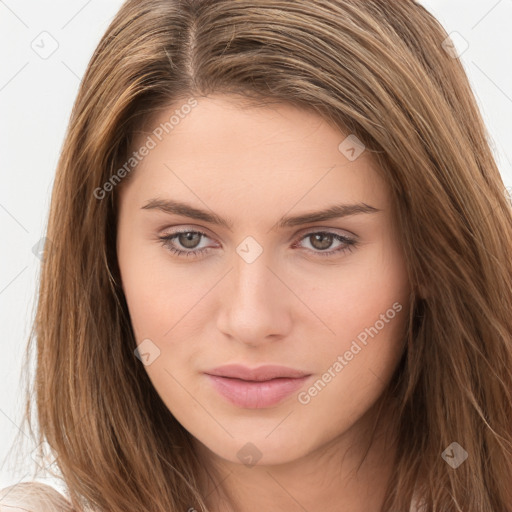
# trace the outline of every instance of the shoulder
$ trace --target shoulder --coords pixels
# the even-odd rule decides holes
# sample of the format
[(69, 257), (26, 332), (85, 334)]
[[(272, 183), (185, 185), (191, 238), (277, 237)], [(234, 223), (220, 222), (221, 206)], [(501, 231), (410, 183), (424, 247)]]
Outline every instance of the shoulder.
[(32, 482), (23, 482), (4, 488), (0, 490), (0, 512), (75, 512), (70, 503), (61, 493), (49, 485), (34, 481)]

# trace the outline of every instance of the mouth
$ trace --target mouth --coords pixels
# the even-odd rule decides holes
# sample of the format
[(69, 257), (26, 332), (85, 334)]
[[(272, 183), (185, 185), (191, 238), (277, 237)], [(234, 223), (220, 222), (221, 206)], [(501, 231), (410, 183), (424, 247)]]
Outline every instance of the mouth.
[(227, 365), (204, 373), (215, 390), (232, 404), (240, 408), (255, 409), (266, 408), (276, 405), (302, 387), (311, 374), (295, 369), (282, 366), (272, 365), (263, 366), (253, 369), (240, 365)]

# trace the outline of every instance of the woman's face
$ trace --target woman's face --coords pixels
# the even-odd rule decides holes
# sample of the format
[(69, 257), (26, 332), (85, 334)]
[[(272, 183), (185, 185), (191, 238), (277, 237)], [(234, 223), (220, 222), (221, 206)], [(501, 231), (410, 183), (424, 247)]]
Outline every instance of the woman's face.
[[(117, 245), (122, 282), (141, 359), (156, 390), (177, 420), (207, 449), (221, 459), (245, 465), (287, 463), (320, 449), (356, 427), (387, 386), (401, 355), (409, 288), (402, 254), (391, 211), (389, 192), (373, 166), (370, 154), (353, 139), (329, 126), (318, 115), (287, 105), (259, 108), (249, 107), (233, 96), (216, 95), (182, 102), (164, 111), (136, 143), (138, 165), (121, 193)], [(272, 364), (282, 368), (262, 368)]]

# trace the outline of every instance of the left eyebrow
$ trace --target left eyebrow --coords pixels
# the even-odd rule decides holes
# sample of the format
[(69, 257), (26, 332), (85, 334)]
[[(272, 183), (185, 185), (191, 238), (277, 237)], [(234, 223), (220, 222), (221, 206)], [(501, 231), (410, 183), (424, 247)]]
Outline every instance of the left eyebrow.
[[(282, 229), (310, 223), (324, 221), (359, 214), (366, 214), (380, 212), (381, 210), (364, 203), (355, 203), (351, 204), (339, 204), (331, 206), (325, 209), (313, 212), (308, 212), (293, 216), (284, 216), (278, 221), (275, 229)], [(140, 208), (149, 210), (154, 209), (162, 211), (166, 213), (180, 215), (207, 222), (213, 224), (223, 226), (231, 230), (234, 222), (230, 219), (225, 219), (212, 212), (197, 208), (187, 203), (169, 199), (153, 198)]]

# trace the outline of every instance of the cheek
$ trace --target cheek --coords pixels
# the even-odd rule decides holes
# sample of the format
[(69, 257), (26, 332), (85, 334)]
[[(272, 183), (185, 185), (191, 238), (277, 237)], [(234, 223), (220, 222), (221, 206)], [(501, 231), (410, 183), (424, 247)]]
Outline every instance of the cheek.
[(188, 417), (205, 413), (195, 409), (197, 404), (190, 399), (191, 396), (201, 396), (201, 390), (195, 373), (199, 367), (198, 360), (205, 351), (200, 341), (204, 339), (204, 319), (209, 317), (204, 308), (209, 306), (204, 294), (215, 285), (218, 275), (198, 279), (197, 270), (192, 270), (192, 265), (182, 265), (171, 262), (164, 249), (157, 250), (150, 244), (144, 247), (126, 244), (119, 260), (122, 276), (123, 287), (136, 342), (140, 349), (150, 354), (149, 364), (145, 364), (145, 369), (155, 389), (178, 420), (186, 423)]
[[(188, 411), (188, 414), (199, 414), (190, 398), (189, 392), (195, 394), (199, 392), (189, 381), (188, 370), (196, 366), (195, 359), (199, 349), (195, 340), (200, 338), (194, 331), (198, 328), (197, 317), (194, 318), (194, 305), (200, 306), (200, 299), (204, 292), (204, 286), (190, 287), (190, 280), (184, 278), (182, 267), (171, 265), (163, 251), (157, 250), (148, 243), (146, 248), (141, 245), (120, 242), (118, 257), (124, 291), (136, 342), (141, 349), (150, 354), (150, 358), (145, 365), (145, 369), (154, 387), (171, 411)], [(180, 382), (187, 382), (185, 392)], [(177, 419), (183, 419), (178, 412)]]
[[(377, 328), (382, 326), (385, 321), (385, 328), (379, 329), (379, 333), (389, 332), (393, 334), (400, 331), (404, 323), (406, 306), (408, 302), (409, 289), (406, 269), (402, 255), (396, 246), (390, 243), (384, 243), (381, 245), (367, 248), (359, 254), (354, 253), (347, 262), (334, 269), (321, 270), (329, 274), (303, 277), (300, 292), (313, 312), (323, 321), (325, 341), (323, 348), (331, 355), (333, 344), (337, 350), (348, 349), (352, 340), (362, 333), (364, 339), (364, 333), (378, 322)], [(320, 284), (311, 286), (315, 282)]]
[(407, 282), (401, 260), (396, 260), (394, 265), (385, 265), (385, 260), (381, 260), (383, 265), (365, 266), (347, 273), (331, 282), (327, 290), (317, 290), (316, 301), (318, 307), (323, 306), (321, 313), (326, 322), (335, 333), (317, 339), (314, 350), (309, 355), (316, 363), (317, 377), (297, 398), (300, 405), (299, 414), (304, 436), (311, 428), (310, 421), (326, 427), (322, 432), (314, 430), (318, 436), (317, 442), (347, 429), (365, 414), (380, 397), (388, 384), (403, 352), (404, 329), (407, 319), (408, 291)]
[(409, 290), (406, 270), (402, 256), (396, 245), (383, 244), (379, 250), (368, 251), (355, 262), (332, 272), (329, 280), (323, 280), (324, 285), (313, 288), (308, 295), (309, 304), (329, 327), (331, 332), (324, 329), (325, 336), (317, 338), (314, 349), (309, 355), (317, 364), (318, 377), (298, 398), (304, 408), (303, 417), (313, 418), (320, 423), (332, 425), (333, 431), (349, 426), (346, 422), (360, 417), (381, 395), (389, 381), (403, 352), (403, 336), (406, 323)]
[(173, 328), (187, 313), (199, 300), (206, 284), (201, 280), (196, 287), (190, 284), (199, 280), (183, 266), (172, 264), (164, 248), (156, 248), (154, 243), (131, 244), (127, 242), (119, 244), (119, 264), (121, 272), (123, 288), (137, 342), (144, 338), (162, 339), (171, 333)]

